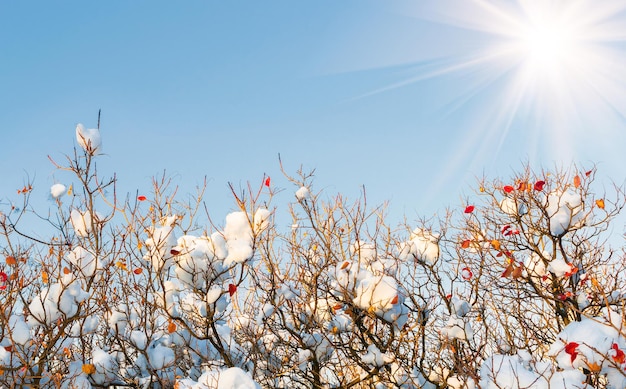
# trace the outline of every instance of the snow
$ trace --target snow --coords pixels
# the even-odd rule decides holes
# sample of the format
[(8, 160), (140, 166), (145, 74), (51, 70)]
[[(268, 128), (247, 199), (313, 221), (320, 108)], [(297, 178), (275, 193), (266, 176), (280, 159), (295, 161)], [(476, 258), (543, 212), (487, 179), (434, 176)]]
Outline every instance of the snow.
[(154, 369), (160, 370), (173, 364), (175, 357), (174, 350), (171, 348), (158, 343), (155, 343), (148, 348), (148, 358), (150, 366)]
[(53, 184), (50, 189), (50, 193), (53, 198), (55, 199), (59, 198), (65, 194), (66, 192), (66, 186), (62, 184), (59, 183)]
[(309, 189), (305, 186), (302, 186), (295, 192), (295, 196), (297, 200), (301, 202), (304, 201), (310, 200), (311, 197)]
[[(71, 264), (75, 266), (83, 275), (87, 277), (91, 277), (96, 272), (97, 268), (97, 262), (93, 254), (88, 251), (84, 248), (80, 246), (76, 246), (68, 255), (68, 259)], [(99, 269), (103, 267), (100, 263)]]
[(103, 385), (107, 382), (110, 382), (116, 378), (115, 372), (117, 371), (118, 365), (115, 357), (102, 349), (98, 347), (95, 347), (92, 352), (91, 357), (91, 363), (94, 365), (96, 372), (90, 375), (91, 378), (96, 385)]
[(258, 388), (260, 389), (260, 385), (253, 381), (249, 374), (244, 371), (240, 368), (236, 367), (232, 367), (221, 372), (218, 379), (217, 389), (253, 389)]
[(503, 212), (510, 216), (522, 216), (527, 213), (527, 209), (526, 205), (513, 198), (509, 197), (504, 197), (501, 201), (499, 206)]
[(253, 219), (254, 230), (255, 234), (257, 234), (267, 229), (270, 225), (270, 221), (271, 213), (268, 209), (264, 208), (259, 208), (255, 213)]
[(439, 256), (438, 236), (420, 228), (416, 228), (413, 232), (409, 241), (400, 246), (400, 254), (399, 256), (402, 260), (413, 259), (430, 264), (434, 264), (437, 260)]
[(353, 302), (357, 306), (363, 309), (368, 310), (380, 315), (391, 309), (395, 303), (398, 303), (399, 296), (399, 289), (396, 280), (389, 276), (373, 276), (373, 275), (363, 279), (358, 285), (355, 291), (356, 295)]
[(55, 283), (44, 289), (36, 296), (33, 299), (29, 306), (30, 315), (27, 319), (28, 324), (32, 326), (42, 323), (49, 325), (55, 322), (64, 315), (67, 317), (73, 317), (78, 311), (78, 305), (90, 297), (89, 293), (83, 290), (78, 280), (71, 280), (71, 274), (65, 276), (59, 283)]
[(173, 263), (172, 249), (177, 245), (177, 240), (173, 230), (178, 217), (175, 215), (163, 218), (159, 227), (152, 227), (148, 232), (148, 237), (145, 242), (148, 249), (148, 254), (143, 258), (151, 263), (154, 270), (158, 272), (164, 273), (168, 272)]
[(31, 338), (30, 326), (25, 322), (23, 316), (19, 315), (12, 315), (9, 319), (8, 325), (9, 329), (9, 336), (12, 341), (13, 342), (18, 344), (25, 345)]
[(224, 266), (229, 267), (235, 264), (243, 263), (252, 258), (253, 254), (253, 236), (248, 215), (244, 212), (232, 212), (226, 216), (226, 224), (223, 232), (226, 242), (228, 255), (224, 261)]
[(87, 237), (91, 231), (92, 225), (92, 220), (91, 215), (88, 211), (82, 212), (76, 209), (72, 209), (70, 213), (70, 218), (72, 226), (74, 230), (79, 237)]
[(440, 333), (444, 338), (451, 339), (467, 340), (474, 336), (469, 322), (465, 322), (462, 318), (455, 315), (451, 315), (448, 320), (448, 321), (444, 327), (440, 329)]
[(573, 226), (577, 226), (584, 221), (583, 202), (580, 194), (571, 190), (563, 191), (556, 191), (548, 195), (547, 201), (546, 212), (550, 218), (550, 231), (553, 236), (562, 236)]
[(249, 373), (238, 367), (232, 367), (224, 370), (209, 370), (204, 373), (198, 378), (197, 382), (191, 379), (186, 379), (178, 380), (176, 387), (180, 389), (259, 389), (262, 387), (252, 379)]
[(371, 365), (375, 367), (381, 367), (393, 361), (393, 356), (386, 353), (382, 353), (375, 345), (372, 344), (368, 346), (366, 354), (361, 357), (363, 363)]
[(76, 128), (76, 138), (78, 143), (88, 154), (95, 155), (101, 153), (101, 148), (102, 144), (100, 130), (98, 129), (85, 129), (84, 124), (79, 123)]
[(574, 267), (570, 264), (566, 262), (561, 258), (555, 258), (549, 262), (547, 269), (550, 272), (554, 273), (558, 277), (563, 277), (567, 273), (572, 272)]

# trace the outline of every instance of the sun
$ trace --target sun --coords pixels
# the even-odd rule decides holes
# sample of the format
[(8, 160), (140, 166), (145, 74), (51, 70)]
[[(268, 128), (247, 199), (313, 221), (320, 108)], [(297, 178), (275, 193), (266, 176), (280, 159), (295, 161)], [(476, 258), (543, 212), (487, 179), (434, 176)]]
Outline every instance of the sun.
[(571, 29), (566, 26), (555, 25), (544, 21), (543, 23), (530, 25), (522, 31), (521, 46), (522, 52), (531, 67), (538, 72), (543, 72), (547, 71), (551, 73), (555, 72), (564, 67), (571, 66), (570, 62), (576, 57), (575, 53), (577, 45), (577, 40)]
[(525, 157), (533, 160), (533, 155), (546, 155), (553, 160), (585, 157), (580, 151), (589, 148), (593, 133), (602, 129), (604, 139), (620, 137), (626, 124), (626, 73), (622, 65), (626, 61), (626, 5), (624, 1), (563, 0), (440, 0), (423, 18), (450, 28), (447, 42), (459, 48), (458, 54), (449, 54), (443, 65), (385, 89), (386, 90), (431, 78), (452, 78), (460, 81), (452, 91), (450, 114), (465, 116), (458, 120), (463, 126), (465, 133), (464, 146), (480, 139), (477, 147), (463, 146), (476, 155), (483, 153), (498, 154), (512, 135), (525, 143), (516, 142), (515, 146), (526, 151)]

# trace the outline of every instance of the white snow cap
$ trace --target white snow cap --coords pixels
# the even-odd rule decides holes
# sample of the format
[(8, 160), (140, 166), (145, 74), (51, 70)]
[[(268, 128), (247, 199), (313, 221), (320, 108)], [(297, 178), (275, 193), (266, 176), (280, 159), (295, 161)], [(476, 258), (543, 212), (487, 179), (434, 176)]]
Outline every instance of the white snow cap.
[(76, 128), (76, 138), (79, 145), (87, 152), (92, 155), (99, 154), (101, 151), (101, 137), (99, 129), (85, 129), (83, 124), (79, 123)]
[(305, 186), (303, 186), (297, 190), (295, 194), (297, 200), (300, 201), (306, 200), (310, 199), (310, 193), (309, 189)]
[(92, 223), (91, 216), (88, 211), (82, 212), (76, 209), (72, 209), (70, 216), (70, 220), (74, 230), (78, 236), (83, 237), (87, 237), (91, 231)]
[(439, 247), (438, 242), (439, 236), (421, 228), (416, 228), (412, 233), (409, 241), (404, 243), (400, 247), (400, 259), (403, 260), (414, 259), (419, 261), (423, 261), (429, 264), (434, 264), (437, 260), (439, 256)]
[(550, 231), (553, 236), (563, 236), (570, 228), (579, 226), (585, 221), (585, 217), (583, 200), (580, 195), (572, 190), (568, 190), (564, 192), (556, 191), (550, 194), (547, 199), (547, 204), (546, 211), (550, 218)]
[(221, 372), (218, 380), (217, 389), (254, 389), (261, 387), (251, 378), (249, 374), (244, 371), (240, 368), (236, 367), (233, 367), (228, 369)]
[(50, 189), (51, 196), (56, 199), (60, 197), (66, 193), (66, 186), (62, 184), (58, 183), (53, 185), (52, 185)]

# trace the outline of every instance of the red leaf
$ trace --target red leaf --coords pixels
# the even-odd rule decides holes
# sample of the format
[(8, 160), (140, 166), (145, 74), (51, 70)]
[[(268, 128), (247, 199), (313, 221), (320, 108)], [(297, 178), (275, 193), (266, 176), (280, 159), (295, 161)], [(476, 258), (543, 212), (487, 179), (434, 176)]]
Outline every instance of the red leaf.
[(228, 291), (230, 296), (232, 297), (237, 290), (237, 286), (236, 285), (231, 283), (231, 284), (228, 285)]
[(399, 300), (399, 296), (397, 295), (391, 300), (391, 304), (393, 305), (397, 304)]
[(170, 254), (176, 256), (180, 254), (181, 252), (178, 250), (173, 248), (170, 250)]
[(6, 283), (8, 279), (8, 277), (6, 273), (2, 272), (0, 272), (0, 290), (5, 290), (7, 287)]
[(537, 181), (534, 186), (534, 190), (538, 191), (542, 191), (545, 184), (545, 181), (539, 180), (541, 181)]
[(141, 195), (137, 197), (138, 202), (139, 201), (143, 201), (147, 200), (147, 197), (143, 195)]
[(560, 294), (557, 296), (559, 300), (564, 301), (573, 296), (572, 292), (568, 291), (568, 292), (561, 294)]
[(616, 363), (620, 364), (624, 364), (626, 361), (626, 354), (620, 349), (619, 348), (618, 344), (614, 343), (613, 343), (612, 347), (615, 351), (615, 355), (611, 356)]
[(347, 268), (350, 264), (350, 262), (349, 261), (345, 261), (342, 265), (340, 269), (343, 270)]
[(265, 179), (264, 184), (265, 186), (270, 187), (271, 180), (269, 176)]
[(473, 205), (470, 205), (465, 208), (464, 213), (467, 213), (468, 214), (473, 212), (475, 208)]
[(586, 172), (585, 173), (586, 177), (589, 177), (592, 173), (594, 171), (590, 170)]
[(569, 263), (570, 269), (571, 270), (565, 273), (565, 277), (571, 277), (572, 275), (577, 273), (579, 269), (577, 269), (579, 268), (574, 266), (570, 264)]
[(461, 272), (462, 278), (467, 281), (471, 280), (472, 276), (473, 278), (473, 273), (470, 269), (469, 267), (464, 267)]
[(565, 345), (565, 352), (570, 355), (572, 364), (576, 358), (578, 354), (578, 351), (577, 353), (576, 349), (579, 345), (578, 343), (574, 342), (570, 342)]
[(505, 193), (510, 193), (515, 189), (511, 186), (507, 185), (508, 186), (504, 186), (503, 189)]

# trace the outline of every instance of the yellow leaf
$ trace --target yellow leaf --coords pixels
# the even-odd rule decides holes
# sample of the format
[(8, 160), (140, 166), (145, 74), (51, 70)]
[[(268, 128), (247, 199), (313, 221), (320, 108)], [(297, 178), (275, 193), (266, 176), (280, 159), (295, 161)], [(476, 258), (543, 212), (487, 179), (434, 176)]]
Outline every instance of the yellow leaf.
[(125, 271), (128, 271), (128, 269), (125, 263), (121, 261), (117, 261), (116, 264), (117, 267)]
[(82, 368), (83, 373), (90, 375), (90, 374), (94, 374), (96, 371), (95, 366), (92, 364), (84, 364), (83, 363)]
[(141, 250), (143, 246), (143, 243), (142, 242), (138, 242), (137, 247), (140, 251)]
[(501, 244), (498, 240), (494, 239), (491, 242), (492, 247), (496, 250), (499, 251), (501, 248)]
[(49, 279), (48, 273), (46, 271), (42, 271), (42, 279), (43, 283), (48, 283)]
[(71, 183), (67, 191), (67, 195), (70, 196), (73, 194), (73, 186)]
[(598, 199), (597, 201), (596, 199), (596, 204), (600, 209), (604, 209), (605, 207), (605, 203), (603, 199)]

